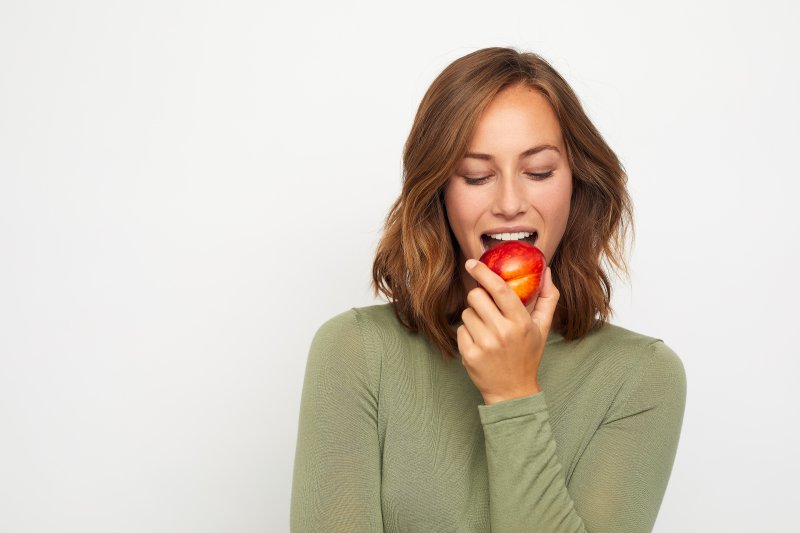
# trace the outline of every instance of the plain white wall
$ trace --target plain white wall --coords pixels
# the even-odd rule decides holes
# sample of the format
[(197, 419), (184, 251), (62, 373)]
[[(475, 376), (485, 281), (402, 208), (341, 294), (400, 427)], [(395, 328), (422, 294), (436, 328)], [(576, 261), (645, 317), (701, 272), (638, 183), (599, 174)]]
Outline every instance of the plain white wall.
[(543, 54), (567, 79), (628, 171), (636, 212), (637, 241), (631, 254), (632, 284), (617, 283), (615, 324), (663, 339), (684, 359), (688, 382), (687, 409), (678, 455), (656, 526), (656, 532), (785, 531), (796, 525), (798, 462), (798, 272), (800, 268), (797, 151), (800, 140), (798, 4), (793, 2), (508, 2), (300, 3), (251, 1), (0, 2), (0, 532), (286, 532), (302, 379), (310, 340), (323, 321), (351, 307), (381, 303), (368, 291), (371, 262), (385, 215), (400, 189), (402, 146), (425, 88), (450, 61), (484, 46), (511, 46)]

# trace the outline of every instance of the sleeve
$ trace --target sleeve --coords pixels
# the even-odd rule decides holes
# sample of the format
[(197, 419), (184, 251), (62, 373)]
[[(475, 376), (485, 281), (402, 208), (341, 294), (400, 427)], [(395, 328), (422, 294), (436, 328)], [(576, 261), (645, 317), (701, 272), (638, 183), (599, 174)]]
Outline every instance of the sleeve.
[(579, 459), (567, 487), (562, 467), (556, 454), (556, 443), (552, 435), (544, 391), (530, 396), (478, 407), (484, 431), (490, 484), (490, 520), (492, 533), (530, 532), (555, 533), (590, 532), (636, 533), (652, 531), (670, 476), (679, 440), (685, 406), (686, 388), (685, 370), (680, 358), (660, 340), (649, 346), (651, 352), (632, 379), (624, 385), (604, 420), (596, 430)]
[(290, 515), (290, 531), (294, 533), (321, 532), (383, 532), (380, 496), (381, 468), (377, 424), (379, 364), (373, 363), (366, 348), (357, 311), (353, 308), (329, 320), (319, 328), (312, 341), (307, 361), (302, 392), (293, 476)]

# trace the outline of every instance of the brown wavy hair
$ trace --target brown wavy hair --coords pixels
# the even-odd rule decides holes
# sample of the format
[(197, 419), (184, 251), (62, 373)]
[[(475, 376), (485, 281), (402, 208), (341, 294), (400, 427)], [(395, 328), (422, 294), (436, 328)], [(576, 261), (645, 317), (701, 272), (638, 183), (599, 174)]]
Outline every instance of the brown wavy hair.
[(496, 95), (505, 88), (521, 83), (545, 95), (559, 120), (573, 179), (570, 213), (565, 232), (550, 263), (554, 283), (561, 293), (551, 327), (567, 340), (580, 339), (606, 322), (613, 313), (610, 303), (612, 286), (604, 263), (630, 278), (625, 252), (627, 231), (633, 232), (633, 206), (626, 187), (627, 179), (623, 166), (587, 116), (573, 90), (549, 63), (537, 54), (504, 47), (490, 47), (470, 53), (449, 64), (430, 85), (419, 106), (403, 152), (403, 180), (401, 194), (389, 210), (374, 261), (371, 286), (375, 297), (381, 292), (392, 304), (397, 318), (411, 332), (420, 332), (448, 357), (456, 358), (458, 351), (455, 327), (467, 305), (458, 262), (459, 246), (445, 215), (443, 189), (466, 153), (480, 115)]

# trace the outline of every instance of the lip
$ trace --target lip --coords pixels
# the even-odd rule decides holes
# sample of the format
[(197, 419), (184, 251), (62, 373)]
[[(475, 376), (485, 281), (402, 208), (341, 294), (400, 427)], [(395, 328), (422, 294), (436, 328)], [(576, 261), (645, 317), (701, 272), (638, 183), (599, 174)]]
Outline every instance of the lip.
[(538, 231), (531, 226), (514, 226), (512, 227), (500, 227), (489, 229), (483, 232), (482, 231), (482, 235), (487, 234), (508, 233), (525, 232), (531, 233)]

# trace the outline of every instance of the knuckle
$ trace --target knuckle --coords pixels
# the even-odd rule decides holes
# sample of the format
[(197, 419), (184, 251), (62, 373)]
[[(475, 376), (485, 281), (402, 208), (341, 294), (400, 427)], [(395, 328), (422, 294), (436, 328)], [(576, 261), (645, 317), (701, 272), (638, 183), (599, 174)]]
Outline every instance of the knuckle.
[(467, 365), (472, 362), (474, 355), (473, 349), (468, 348), (461, 351), (462, 358), (461, 359), (462, 364)]
[(489, 352), (493, 352), (497, 351), (502, 348), (503, 344), (500, 339), (495, 337), (491, 337), (486, 339), (483, 343), (483, 348)]
[(476, 288), (471, 289), (467, 294), (467, 300), (471, 305), (475, 303), (481, 289), (476, 287)]
[(507, 326), (503, 326), (499, 328), (497, 339), (498, 337), (498, 343), (502, 345), (507, 345), (509, 340), (513, 337), (513, 328)]

